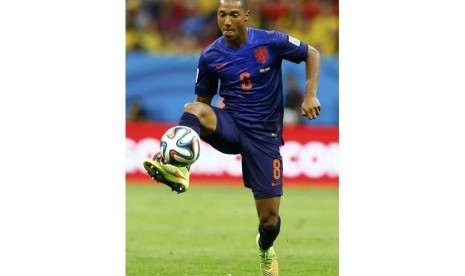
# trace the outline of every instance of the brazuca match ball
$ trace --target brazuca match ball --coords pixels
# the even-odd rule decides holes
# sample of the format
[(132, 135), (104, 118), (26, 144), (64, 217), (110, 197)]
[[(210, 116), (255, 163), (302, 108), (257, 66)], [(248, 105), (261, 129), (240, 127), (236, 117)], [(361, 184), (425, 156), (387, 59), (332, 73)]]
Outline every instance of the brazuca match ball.
[(160, 146), (160, 151), (162, 156), (166, 163), (176, 166), (186, 166), (190, 165), (195, 162), (198, 158), (200, 153), (200, 138), (196, 132), (192, 129), (188, 127), (184, 126), (176, 126), (167, 130), (161, 139)]

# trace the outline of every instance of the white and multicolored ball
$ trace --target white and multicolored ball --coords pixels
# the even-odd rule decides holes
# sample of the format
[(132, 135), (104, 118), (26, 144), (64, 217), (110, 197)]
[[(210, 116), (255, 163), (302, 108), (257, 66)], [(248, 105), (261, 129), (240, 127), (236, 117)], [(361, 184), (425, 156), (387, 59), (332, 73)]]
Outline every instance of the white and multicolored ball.
[(184, 126), (176, 126), (167, 130), (161, 139), (160, 146), (160, 151), (163, 158), (165, 162), (175, 166), (186, 166), (190, 165), (195, 162), (198, 158), (200, 154), (200, 138), (198, 134), (192, 129), (188, 127)]

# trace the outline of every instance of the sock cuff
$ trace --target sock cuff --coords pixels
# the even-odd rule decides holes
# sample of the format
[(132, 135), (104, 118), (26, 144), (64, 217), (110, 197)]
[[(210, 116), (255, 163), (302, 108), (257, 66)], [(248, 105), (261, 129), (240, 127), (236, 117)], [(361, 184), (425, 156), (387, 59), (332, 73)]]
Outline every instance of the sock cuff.
[(196, 131), (199, 136), (200, 136), (200, 122), (199, 118), (195, 115), (191, 113), (187, 112), (184, 112), (181, 117), (179, 123), (178, 121), (178, 125), (183, 126), (189, 127)]
[(260, 223), (258, 229), (260, 234), (259, 245), (261, 249), (266, 250), (273, 245), (274, 240), (276, 239), (279, 234), (280, 230), (281, 220), (279, 216), (278, 217), (278, 221), (275, 228), (270, 230), (264, 229)]

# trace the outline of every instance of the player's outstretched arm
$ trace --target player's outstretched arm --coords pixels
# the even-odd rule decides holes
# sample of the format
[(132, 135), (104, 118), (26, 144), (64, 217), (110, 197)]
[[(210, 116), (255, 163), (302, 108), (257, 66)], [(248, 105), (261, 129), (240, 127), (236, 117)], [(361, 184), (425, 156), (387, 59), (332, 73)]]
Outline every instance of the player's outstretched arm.
[(316, 96), (318, 84), (320, 69), (320, 54), (316, 49), (309, 45), (308, 50), (306, 62), (306, 87), (305, 94), (302, 106), (302, 115), (306, 117), (311, 120), (316, 118), (320, 113), (321, 108), (319, 101)]

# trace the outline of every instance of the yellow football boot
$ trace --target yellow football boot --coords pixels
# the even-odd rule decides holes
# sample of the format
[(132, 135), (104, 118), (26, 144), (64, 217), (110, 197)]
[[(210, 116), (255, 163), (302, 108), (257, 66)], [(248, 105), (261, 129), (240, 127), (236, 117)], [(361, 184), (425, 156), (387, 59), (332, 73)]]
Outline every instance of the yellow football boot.
[(179, 167), (168, 164), (164, 164), (160, 162), (153, 160), (144, 160), (143, 165), (148, 174), (152, 179), (156, 181), (164, 184), (168, 186), (179, 194), (187, 191), (189, 187), (189, 171), (187, 167)]
[(270, 249), (265, 250), (261, 249), (259, 245), (259, 241), (260, 235), (259, 233), (256, 238), (256, 243), (258, 252), (260, 259), (260, 264), (261, 272), (263, 276), (277, 276), (279, 272), (279, 268), (277, 258), (274, 250), (273, 247), (268, 248)]

